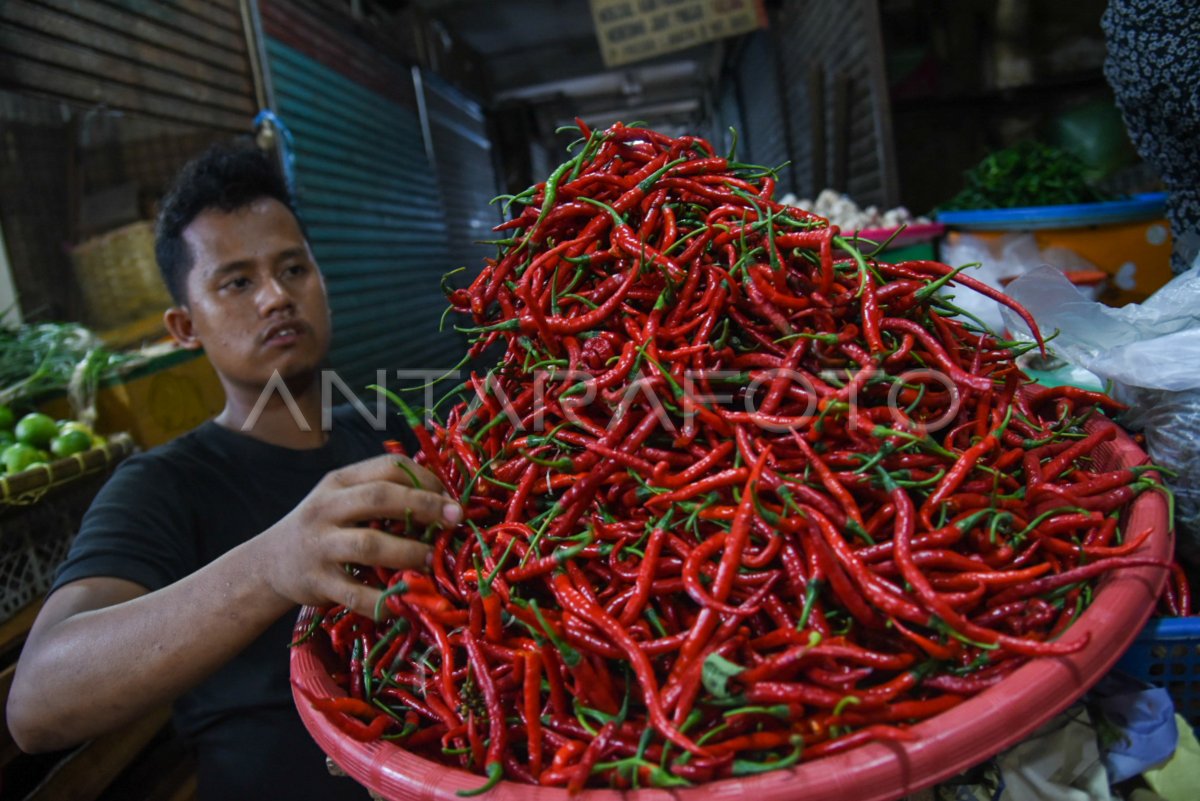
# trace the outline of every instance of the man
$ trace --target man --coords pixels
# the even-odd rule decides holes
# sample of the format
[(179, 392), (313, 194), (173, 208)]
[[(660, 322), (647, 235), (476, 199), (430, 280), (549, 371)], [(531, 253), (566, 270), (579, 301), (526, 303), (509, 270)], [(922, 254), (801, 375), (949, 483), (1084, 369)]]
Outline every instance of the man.
[[(173, 701), (176, 727), (196, 745), (202, 799), (363, 799), (366, 791), (349, 780), (329, 777), (319, 750), (304, 730), (290, 698), (287, 645), (298, 604), (342, 603), (370, 616), (380, 593), (355, 582), (341, 566), (351, 562), (398, 568), (424, 566), (429, 550), (419, 542), (359, 526), (374, 518), (402, 518), (409, 512), (418, 523), (454, 524), (462, 511), (429, 473), (404, 458), (381, 455), (383, 440), (412, 434), (376, 431), (350, 406), (336, 409), (331, 430), (322, 430), (320, 369), (330, 344), (330, 316), (324, 282), (282, 181), (264, 154), (252, 149), (214, 148), (187, 167), (163, 204), (155, 248), (175, 305), (165, 313), (165, 325), (182, 347), (205, 350), (223, 385), (227, 402), (219, 415), (183, 437), (125, 462), (98, 494), (30, 634), (17, 669), (8, 704), (8, 724), (17, 744), (29, 752), (73, 746)], [(288, 391), (264, 392), (277, 373)], [(308, 425), (300, 425), (284, 396), (293, 400)], [(410, 469), (422, 486), (411, 486)]]

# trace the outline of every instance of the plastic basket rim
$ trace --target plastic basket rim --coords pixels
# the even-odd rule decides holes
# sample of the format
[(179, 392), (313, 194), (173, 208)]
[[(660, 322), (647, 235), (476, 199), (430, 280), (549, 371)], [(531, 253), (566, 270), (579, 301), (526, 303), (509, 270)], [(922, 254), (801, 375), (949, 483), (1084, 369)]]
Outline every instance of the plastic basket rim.
[(1135, 640), (1139, 644), (1143, 644), (1158, 640), (1171, 639), (1200, 639), (1200, 616), (1182, 618), (1170, 617), (1152, 617), (1142, 629)]
[[(802, 787), (806, 801), (894, 801), (963, 771), (1023, 739), (1068, 706), (1111, 669), (1140, 633), (1166, 578), (1166, 571), (1156, 567), (1132, 567), (1114, 571), (1101, 579), (1093, 601), (1061, 638), (1066, 641), (1090, 638), (1081, 651), (1062, 657), (1032, 659), (998, 684), (948, 710), (909, 727), (918, 737), (912, 742), (873, 742), (835, 755), (754, 776), (719, 780), (687, 788), (622, 791), (591, 788), (571, 798), (564, 789), (535, 786), (506, 780), (481, 798), (541, 801), (647, 801), (665, 799), (693, 801), (725, 795), (754, 794), (758, 801), (786, 801)], [(345, 695), (329, 676), (314, 639), (291, 651), (292, 695), (304, 724), (323, 751), (350, 777), (391, 801), (458, 801), (457, 792), (479, 788), (484, 777), (413, 754), (390, 742), (361, 743), (345, 737), (307, 701), (305, 695)], [(1174, 550), (1165, 501), (1159, 493), (1142, 493), (1131, 506), (1126, 528), (1153, 523), (1154, 531), (1134, 554), (1163, 561)], [(1118, 426), (1116, 438), (1096, 450), (1102, 468), (1148, 463), (1148, 456)], [(294, 631), (302, 635), (317, 610), (303, 606)], [(1116, 424), (1097, 420), (1089, 426)]]
[(1140, 193), (1126, 199), (1088, 203), (973, 210), (948, 210), (937, 213), (937, 220), (951, 228), (984, 231), (1057, 229), (1128, 223), (1157, 219), (1165, 213), (1166, 192)]

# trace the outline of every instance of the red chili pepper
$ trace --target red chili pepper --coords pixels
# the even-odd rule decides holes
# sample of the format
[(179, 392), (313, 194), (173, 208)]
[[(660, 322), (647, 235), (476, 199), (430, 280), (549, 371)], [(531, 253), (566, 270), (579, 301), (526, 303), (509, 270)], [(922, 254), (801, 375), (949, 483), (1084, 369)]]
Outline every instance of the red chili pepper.
[(1176, 561), (1172, 561), (1170, 568), (1171, 572), (1171, 581), (1175, 588), (1177, 603), (1177, 617), (1188, 617), (1192, 615), (1191, 589), (1188, 577), (1180, 564)]
[(960, 487), (968, 474), (975, 468), (980, 458), (995, 448), (998, 443), (996, 436), (990, 433), (978, 443), (968, 448), (957, 460), (922, 505), (920, 514), (927, 527), (933, 528), (931, 517), (932, 513), (949, 495)]
[(1045, 480), (1053, 480), (1076, 459), (1092, 451), (1100, 443), (1109, 441), (1116, 436), (1116, 428), (1112, 425), (1106, 425), (1091, 433), (1084, 439), (1073, 444), (1059, 454), (1042, 468), (1041, 477)]
[(571, 585), (570, 580), (565, 574), (560, 574), (554, 578), (553, 585), (556, 595), (565, 608), (597, 623), (601, 628), (627, 656), (638, 680), (651, 721), (670, 741), (691, 753), (704, 754), (703, 750), (668, 721), (657, 696), (658, 684), (649, 660), (637, 645), (624, 631), (619, 623), (594, 604), (590, 603)]
[[(346, 697), (330, 698), (319, 698), (315, 697), (310, 699), (314, 708), (327, 713), (334, 713), (330, 717), (339, 730), (356, 740), (366, 742), (378, 740), (387, 729), (392, 720), (388, 716), (373, 706), (359, 699)], [(365, 724), (362, 720), (370, 721)]]
[(925, 348), (932, 360), (955, 382), (975, 390), (986, 391), (992, 389), (992, 381), (985, 377), (968, 374), (952, 360), (944, 348), (928, 331), (909, 320), (894, 318), (884, 318), (880, 323), (880, 328), (886, 331), (897, 330), (910, 335)]
[[(415, 454), (464, 505), (464, 525), (433, 531), (433, 576), (351, 565), (350, 574), (371, 587), (398, 587), (387, 601), (408, 632), (338, 611), (322, 626), (339, 661), (332, 673), (343, 688), (406, 708), (404, 746), (499, 779), (580, 788), (650, 786), (672, 777), (698, 782), (785, 764), (794, 741), (802, 735), (807, 759), (898, 733), (895, 728), (936, 714), (1006, 677), (1032, 656), (1069, 651), (1080, 643), (1054, 639), (1072, 620), (1085, 583), (1107, 570), (1133, 566), (1153, 534), (1143, 529), (1118, 540), (1119, 510), (1157, 482), (1138, 468), (1100, 472), (1102, 434), (1079, 439), (1083, 420), (1112, 401), (1072, 390), (1031, 390), (1005, 344), (935, 307), (933, 293), (958, 274), (942, 264), (868, 262), (825, 220), (774, 202), (774, 180), (718, 158), (704, 141), (619, 125), (597, 132), (579, 124), (584, 140), (571, 161), (518, 200), (499, 253), (465, 290), (448, 290), (452, 308), (471, 317), (469, 356), (495, 346), (502, 356), (467, 379), (465, 397), (422, 424), (411, 414), (423, 450)], [(731, 710), (713, 702), (714, 680), (772, 705)], [(1176, 608), (1187, 601), (1175, 575), (1163, 600)], [(381, 530), (404, 534), (402, 521), (363, 521)], [(939, 371), (951, 378), (953, 392), (927, 374)], [(1057, 591), (1054, 605), (1035, 596)]]

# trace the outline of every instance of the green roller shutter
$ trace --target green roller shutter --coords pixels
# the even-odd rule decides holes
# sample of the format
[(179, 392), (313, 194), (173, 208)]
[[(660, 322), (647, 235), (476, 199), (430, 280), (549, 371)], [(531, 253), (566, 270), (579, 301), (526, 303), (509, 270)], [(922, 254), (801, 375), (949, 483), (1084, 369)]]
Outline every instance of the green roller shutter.
[[(449, 368), (457, 362), (465, 346), (459, 335), (436, 330), (446, 303), (439, 288), (440, 276), (453, 267), (441, 195), (429, 162), (417, 110), (368, 88), (273, 37), (265, 38), (274, 91), (275, 111), (291, 133), (297, 208), (307, 227), (313, 249), (326, 277), (335, 328), (330, 363), (349, 387), (358, 392), (376, 380), (377, 369), (388, 370), (389, 383), (397, 370)], [(395, 81), (412, 82), (409, 72), (396, 64)]]

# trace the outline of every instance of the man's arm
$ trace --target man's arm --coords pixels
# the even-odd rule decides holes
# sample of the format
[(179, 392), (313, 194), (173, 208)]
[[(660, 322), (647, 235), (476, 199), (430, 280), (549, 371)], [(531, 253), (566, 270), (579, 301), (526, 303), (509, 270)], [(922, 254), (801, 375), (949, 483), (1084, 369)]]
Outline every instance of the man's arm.
[[(422, 523), (456, 523), (461, 512), (427, 471), (406, 460), (407, 470), (396, 465), (397, 456), (382, 456), (332, 472), (294, 510), (274, 526), (187, 577), (153, 593), (130, 581), (103, 577), (83, 579), (62, 586), (48, 598), (35, 623), (20, 658), (8, 702), (7, 723), (16, 743), (29, 752), (62, 749), (110, 730), (174, 699), (216, 671), (296, 604), (342, 603), (370, 616), (381, 592), (354, 582), (340, 566), (349, 562), (397, 568), (424, 566), (430, 549), (421, 543), (355, 525), (374, 518), (403, 518), (407, 512)], [(417, 477), (424, 490), (411, 487), (410, 471)]]

